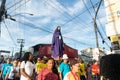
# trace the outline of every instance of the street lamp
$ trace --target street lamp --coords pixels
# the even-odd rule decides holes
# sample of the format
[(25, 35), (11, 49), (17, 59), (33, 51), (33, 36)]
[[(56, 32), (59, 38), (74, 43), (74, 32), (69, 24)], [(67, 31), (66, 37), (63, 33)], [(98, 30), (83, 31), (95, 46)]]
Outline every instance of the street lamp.
[(27, 14), (31, 16), (35, 15), (34, 14), (25, 12), (20, 12), (22, 13), (16, 13), (18, 14), (10, 15), (13, 17), (18, 15), (22, 15)]
[(33, 16), (35, 14), (23, 12), (21, 13), (19, 13), (12, 15), (7, 14), (7, 18), (13, 21), (16, 21), (16, 19), (12, 17), (23, 14), (27, 14)]
[(20, 43), (20, 50), (19, 54), (20, 52), (19, 60), (21, 58), (22, 54), (22, 48), (24, 47), (23, 43), (25, 43), (25, 40), (23, 39), (17, 39), (17, 43)]

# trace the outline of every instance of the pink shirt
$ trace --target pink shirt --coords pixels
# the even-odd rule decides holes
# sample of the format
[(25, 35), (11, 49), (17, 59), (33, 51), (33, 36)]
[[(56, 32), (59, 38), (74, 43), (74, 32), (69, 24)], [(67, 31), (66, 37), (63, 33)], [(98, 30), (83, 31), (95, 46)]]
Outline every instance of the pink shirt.
[(39, 73), (37, 77), (37, 80), (59, 80), (57, 75), (55, 73), (51, 72), (46, 68), (43, 68)]

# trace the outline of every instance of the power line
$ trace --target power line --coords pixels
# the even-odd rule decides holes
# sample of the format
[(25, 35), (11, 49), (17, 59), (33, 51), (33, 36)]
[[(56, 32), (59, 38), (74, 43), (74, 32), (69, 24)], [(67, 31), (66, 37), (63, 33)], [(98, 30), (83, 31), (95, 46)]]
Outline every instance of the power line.
[[(102, 30), (106, 36), (104, 29), (103, 31), (103, 27), (98, 17), (97, 21), (98, 20), (100, 25), (102, 26)], [(93, 4), (91, 0), (90, 1), (90, 2), (93, 8), (93, 9), (95, 13), (95, 9)]]
[[(84, 10), (84, 11), (77, 15), (73, 17), (72, 16), (68, 14), (69, 15), (71, 19), (68, 20), (68, 21), (61, 25), (62, 26), (64, 26), (70, 22), (77, 18), (81, 15), (87, 11), (88, 10)], [(95, 6), (99, 3), (97, 3), (93, 6)], [(59, 9), (62, 7), (56, 6), (60, 8), (57, 9)], [(89, 7), (89, 9), (91, 8), (93, 7)], [(61, 5), (63, 6), (62, 2)], [(83, 20), (82, 22), (84, 22)], [(62, 10), (60, 10), (60, 11), (61, 11)], [(80, 21), (81, 21), (81, 20), (80, 19)], [(79, 24), (79, 21), (78, 22)]]
[[(77, 18), (78, 19), (80, 15), (81, 15), (87, 11), (88, 10), (84, 10), (83, 12), (73, 17), (69, 20), (63, 24), (61, 25), (64, 26), (68, 23), (72, 21)], [(85, 27), (87, 25), (84, 25), (81, 23), (78, 22), (80, 21), (82, 20), (80, 20), (77, 22), (81, 25), (82, 25)], [(96, 6), (98, 4), (96, 3), (94, 6)], [(85, 23), (84, 22), (84, 21), (81, 22)], [(91, 8), (90, 6), (89, 9)], [(83, 28), (82, 30), (84, 30)], [(63, 4), (62, 3), (62, 5), (63, 5)]]
[[(7, 10), (15, 6), (24, 0), (21, 0), (17, 2), (13, 5), (5, 9)], [(8, 5), (8, 4), (7, 3), (7, 5)]]
[[(28, 1), (22, 2), (24, 3), (20, 5), (13, 10), (9, 12), (9, 14), (13, 13), (13, 12), (23, 6), (25, 6), (23, 5), (27, 3), (31, 0), (26, 0)], [(20, 2), (21, 2), (21, 1), (20, 0)], [(15, 6), (15, 5), (14, 4), (14, 6)]]
[[(93, 18), (91, 13), (87, 7), (84, 1), (85, 0), (82, 0), (85, 6), (89, 13), (91, 17), (92, 18)], [(102, 35), (97, 26), (97, 25), (96, 23), (96, 28), (100, 35), (102, 39), (103, 41), (104, 39)], [(106, 44), (108, 47), (110, 46), (106, 43)], [(92, 7), (94, 8), (93, 4)], [(94, 10), (95, 12), (95, 9)], [(96, 34), (97, 34), (97, 33), (96, 32)]]
[[(62, 10), (58, 10), (58, 8), (57, 8), (52, 5), (54, 3), (51, 4), (47, 2), (47, 4), (48, 4), (59, 12), (62, 13), (63, 13)], [(65, 17), (69, 19), (70, 17), (64, 15)]]
[[(39, 27), (35, 26), (37, 25), (31, 26), (27, 24), (24, 23), (26, 22), (16, 21), (17, 22), (29, 27), (37, 29), (42, 30), (49, 33), (53, 33), (51, 31), (43, 29), (44, 28)], [(32, 25), (33, 25), (33, 24), (32, 23)]]
[(4, 20), (3, 22), (6, 28), (11, 39), (14, 45), (17, 46), (9, 30)]
[[(102, 35), (98, 29), (97, 27), (97, 30), (103, 41), (104, 41), (104, 37), (103, 39)], [(105, 40), (105, 44), (109, 47), (110, 47), (106, 41)]]
[[(97, 29), (96, 18), (98, 11), (99, 8), (98, 8), (96, 13), (95, 13), (94, 26), (95, 33), (96, 41), (96, 47), (99, 48), (98, 37), (97, 31), (96, 27)], [(85, 5), (85, 7), (88, 11), (88, 12), (90, 15), (92, 19), (93, 17), (91, 13), (87, 7), (84, 1), (85, 0), (82, 0), (84, 5)], [(100, 6), (100, 3), (99, 4)], [(98, 5), (98, 7), (99, 7), (99, 6)]]
[[(48, 30), (47, 28), (47, 32), (45, 28), (44, 30), (42, 28), (38, 27), (34, 27), (34, 28), (41, 29), (44, 31), (49, 33), (53, 33), (49, 31)], [(33, 26), (29, 26), (32, 27), (33, 28)], [(22, 22), (24, 24), (26, 23), (24, 23)], [(84, 29), (83, 28), (83, 30), (84, 30)], [(20, 22), (20, 23), (21, 23), (21, 22)]]
[[(49, 31), (39, 27), (35, 26), (34, 27), (24, 23), (20, 21), (15, 21), (29, 27), (37, 29), (42, 30), (46, 32), (54, 34), (52, 33), (54, 32)], [(83, 45), (87, 45), (92, 46), (90, 44), (81, 42), (77, 40), (67, 37), (63, 36), (63, 37), (73, 41), (78, 42)]]
[[(75, 17), (73, 17), (70, 15), (68, 14), (71, 19), (70, 19), (67, 17), (69, 20), (60, 26), (65, 26), (68, 23), (79, 17), (79, 16), (86, 12), (87, 10), (83, 11), (82, 13), (79, 14), (79, 15), (77, 15)], [(50, 5), (58, 11), (61, 12), (62, 10), (60, 10), (62, 8), (56, 5), (56, 7), (53, 6), (54, 6), (49, 3)], [(78, 24), (83, 25), (85, 27), (86, 25), (83, 24), (85, 22), (83, 21), (83, 23), (79, 23), (79, 21), (82, 21), (80, 20), (78, 21)], [(98, 3), (97, 3), (94, 6), (96, 6)], [(91, 6), (89, 9), (92, 8)], [(56, 8), (56, 7), (59, 7), (59, 8)], [(82, 30), (84, 30), (83, 28)], [(58, 9), (59, 9), (59, 10)], [(65, 16), (66, 17), (66, 16)], [(72, 17), (72, 18), (71, 18)]]
[(91, 46), (93, 44), (89, 44), (87, 43), (81, 42), (72, 38), (67, 37), (63, 36), (63, 37), (68, 39), (79, 43), (83, 45), (86, 45), (89, 46), (87, 45)]
[[(98, 27), (97, 28), (99, 33), (103, 41), (104, 41), (104, 39)], [(93, 9), (95, 13), (95, 9), (91, 0), (90, 1), (90, 2), (93, 8)], [(98, 20), (101, 26), (103, 25), (101, 23), (98, 17)], [(102, 30), (104, 33), (106, 37), (106, 35), (104, 31), (102, 26)], [(110, 47), (107, 43), (105, 40), (106, 45), (109, 47)]]
[(87, 6), (88, 5), (86, 5), (84, 0), (82, 0), (84, 5), (85, 5), (86, 8), (91, 17), (92, 19), (93, 17)]
[[(39, 29), (49, 33), (54, 33), (52, 32), (47, 29), (48, 30), (35, 26), (37, 27), (33, 26), (35, 27), (27, 25), (25, 26), (30, 26), (28, 27)], [(73, 41), (78, 42), (84, 45), (88, 45), (85, 43), (83, 43), (77, 40), (67, 37), (63, 36), (63, 37)], [(24, 24), (26, 23), (21, 23)], [(90, 45), (90, 44), (89, 43), (89, 45)]]
[[(94, 23), (94, 27), (96, 35), (96, 46), (99, 47), (98, 44), (97, 31), (98, 31), (100, 35), (102, 40), (103, 40), (102, 34), (100, 32), (98, 28), (96, 23), (96, 19), (100, 6), (102, 2), (102, 0), (100, 0), (100, 1), (99, 5), (95, 14)], [(110, 48), (108, 44), (106, 42), (106, 45)]]

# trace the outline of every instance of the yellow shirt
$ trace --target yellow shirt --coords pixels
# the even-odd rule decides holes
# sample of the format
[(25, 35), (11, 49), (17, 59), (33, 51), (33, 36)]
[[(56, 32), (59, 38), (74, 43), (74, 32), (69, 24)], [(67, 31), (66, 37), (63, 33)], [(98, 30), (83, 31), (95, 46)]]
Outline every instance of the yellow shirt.
[(82, 76), (85, 74), (85, 67), (84, 63), (80, 63), (80, 68), (79, 75)]
[(39, 62), (37, 62), (36, 65), (36, 71), (38, 74), (41, 69), (46, 67), (46, 64)]

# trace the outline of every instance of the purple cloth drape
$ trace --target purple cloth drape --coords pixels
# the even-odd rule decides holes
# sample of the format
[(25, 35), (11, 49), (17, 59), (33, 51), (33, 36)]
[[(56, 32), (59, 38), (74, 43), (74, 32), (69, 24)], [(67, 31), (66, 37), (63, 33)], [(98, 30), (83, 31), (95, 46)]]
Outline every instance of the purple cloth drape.
[[(55, 30), (53, 35), (51, 48), (52, 50), (52, 56), (53, 58), (57, 58), (62, 57), (64, 48), (64, 45), (62, 36), (60, 30), (59, 31), (57, 26), (56, 30)], [(60, 28), (60, 27), (59, 26), (59, 28)]]

